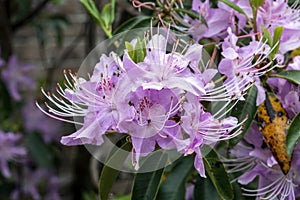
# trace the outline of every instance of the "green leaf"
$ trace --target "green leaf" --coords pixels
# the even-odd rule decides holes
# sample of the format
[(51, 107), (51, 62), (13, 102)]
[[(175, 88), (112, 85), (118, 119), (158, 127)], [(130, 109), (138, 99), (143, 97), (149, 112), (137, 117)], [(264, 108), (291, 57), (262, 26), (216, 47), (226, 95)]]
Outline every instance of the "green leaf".
[(272, 45), (273, 43), (272, 48), (274, 48), (270, 55), (272, 59), (273, 57), (274, 59), (275, 54), (277, 54), (279, 49), (279, 45), (280, 39), (284, 29), (283, 28), (282, 26), (278, 26), (274, 31), (274, 34), (272, 43)]
[(278, 28), (277, 26), (274, 32), (273, 41), (274, 46), (275, 44), (275, 43), (279, 42), (280, 39), (284, 29), (282, 26), (278, 26)]
[(132, 59), (134, 58), (134, 49), (133, 45), (129, 42), (125, 41), (125, 46), (128, 52), (129, 57)]
[(131, 143), (127, 142), (124, 144), (119, 148), (115, 147), (112, 151), (115, 151), (110, 157), (106, 163), (108, 164), (104, 166), (101, 172), (99, 183), (99, 188), (98, 186), (100, 198), (102, 200), (107, 200), (110, 191), (112, 186), (119, 174), (119, 171), (113, 168), (112, 168), (108, 166), (115, 165), (113, 166), (117, 165), (112, 163), (124, 163), (124, 160), (125, 162), (127, 156), (124, 156), (124, 151), (130, 151), (132, 147)]
[(300, 70), (286, 70), (288, 71), (283, 71), (277, 74), (273, 74), (272, 76), (283, 78), (289, 81), (298, 85), (300, 85)]
[(103, 8), (100, 16), (103, 21), (106, 28), (107, 28), (111, 25), (110, 24), (111, 19), (110, 21), (111, 9), (111, 4), (109, 3), (107, 4), (103, 7)]
[(138, 16), (130, 19), (119, 26), (118, 27), (114, 32), (114, 35), (122, 32), (127, 31), (134, 28), (146, 27), (150, 24), (151, 16)]
[(245, 12), (244, 12), (242, 8), (241, 8), (237, 5), (229, 0), (219, 0), (219, 2), (222, 2), (228, 6), (235, 10), (241, 14), (245, 15), (248, 19), (249, 18)]
[[(159, 188), (159, 184), (164, 170), (164, 168), (161, 168), (161, 169), (151, 172), (142, 173), (138, 172), (138, 173), (135, 177), (132, 193), (132, 200), (142, 200), (155, 199), (156, 196)], [(150, 166), (154, 166), (150, 168), (156, 169), (162, 164), (166, 165), (167, 161), (167, 155), (164, 153), (159, 151), (157, 152), (156, 152), (148, 158), (145, 161), (139, 170), (140, 171), (143, 172), (145, 167), (147, 170)]]
[[(232, 184), (234, 192), (234, 200), (255, 200), (255, 198), (253, 197), (247, 197), (243, 195), (243, 191), (244, 192), (239, 183), (237, 182), (239, 181), (233, 181)], [(228, 174), (228, 175), (231, 181), (232, 180), (236, 178), (236, 177), (231, 174)]]
[(215, 189), (210, 179), (211, 178), (203, 178), (199, 176), (198, 176), (195, 184), (194, 193), (194, 200), (201, 199), (219, 200), (219, 198), (218, 194)]
[(111, 6), (110, 21), (111, 19), (110, 24), (114, 24), (113, 23), (115, 19), (115, 0), (111, 0), (111, 4), (110, 2)]
[(27, 135), (26, 142), (29, 152), (33, 159), (42, 167), (49, 167), (53, 166), (54, 158), (52, 153), (48, 146), (46, 145), (39, 134), (33, 133), (31, 133)]
[(230, 182), (227, 174), (224, 167), (217, 154), (212, 148), (206, 145), (205, 148), (209, 149), (209, 153), (204, 156), (203, 157), (204, 164), (206, 172), (210, 178), (216, 190), (221, 198), (222, 199), (229, 200), (234, 198), (233, 188)]
[(134, 48), (132, 44), (126, 41), (125, 44), (125, 46), (128, 51), (128, 53), (131, 59), (136, 63), (143, 62), (146, 55), (146, 50), (145, 43), (138, 37)]
[(146, 55), (146, 49), (145, 44), (138, 36), (137, 41), (137, 42), (135, 46), (134, 53), (135, 60), (133, 60), (137, 63), (144, 61), (144, 59)]
[(117, 197), (112, 200), (131, 200), (131, 194), (129, 194), (129, 195)]
[(261, 30), (263, 30), (263, 37), (265, 40), (263, 41), (267, 41), (267, 43), (271, 48), (273, 45), (273, 41), (271, 37), (270, 31), (267, 29), (266, 28), (263, 24), (261, 27)]
[(106, 4), (103, 8), (101, 14), (101, 16), (100, 16), (104, 23), (107, 29), (111, 29), (111, 25), (113, 24), (114, 20), (115, 1), (116, 0), (111, 0), (111, 2)]
[(300, 139), (300, 114), (299, 112), (293, 120), (289, 127), (286, 139), (286, 147), (288, 155), (291, 157), (292, 154), (295, 146), (298, 142)]
[(102, 27), (104, 24), (101, 18), (100, 19), (100, 14), (93, 0), (80, 0), (80, 1), (88, 12), (90, 13), (97, 23), (99, 25)]
[(191, 175), (194, 170), (194, 160), (192, 156), (187, 156), (189, 157), (183, 157), (178, 163), (172, 170), (160, 187), (158, 192), (157, 199), (162, 200), (173, 200), (184, 199), (185, 195), (185, 186), (187, 178)]
[(264, 0), (256, 0), (256, 6), (259, 7), (264, 3)]
[(251, 126), (252, 123), (257, 111), (256, 101), (257, 95), (258, 90), (257, 90), (256, 86), (252, 86), (248, 91), (246, 97), (245, 96), (245, 101), (241, 101), (237, 103), (237, 104), (232, 110), (230, 114), (230, 115), (238, 118), (239, 122), (243, 120), (247, 117), (249, 117), (248, 118), (244, 124), (243, 123), (244, 128), (242, 133), (235, 137), (229, 140), (230, 147), (231, 146), (235, 146), (243, 137), (248, 131)]
[(255, 8), (256, 10), (258, 8), (263, 4), (264, 0), (250, 0), (251, 6)]
[[(100, 14), (93, 0), (79, 0), (94, 19), (98, 25), (99, 26), (102, 28), (106, 35), (110, 38), (112, 37), (111, 28), (111, 26), (108, 26), (108, 24), (111, 20), (111, 9), (108, 9), (112, 6), (110, 4), (106, 4), (103, 9), (101, 15)], [(104, 21), (103, 19), (104, 17)]]

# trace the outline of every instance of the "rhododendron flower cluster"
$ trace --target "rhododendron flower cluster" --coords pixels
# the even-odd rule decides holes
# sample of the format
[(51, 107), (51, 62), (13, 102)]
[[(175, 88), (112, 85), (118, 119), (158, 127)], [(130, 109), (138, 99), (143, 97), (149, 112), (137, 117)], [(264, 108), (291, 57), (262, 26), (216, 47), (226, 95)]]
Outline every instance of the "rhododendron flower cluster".
[[(167, 51), (168, 43), (172, 35), (169, 31), (166, 35), (160, 33), (154, 34), (149, 38), (144, 40), (145, 48), (138, 50), (145, 51), (144, 60), (136, 62), (130, 55), (130, 51), (126, 49), (121, 57), (112, 51), (109, 55), (102, 55), (88, 80), (70, 72), (65, 71), (66, 89), (58, 85), (57, 92), (59, 96), (42, 91), (53, 105), (46, 104), (50, 112), (42, 111), (46, 114), (56, 119), (81, 125), (81, 128), (71, 135), (62, 137), (61, 142), (66, 145), (75, 145), (86, 144), (101, 145), (103, 141), (103, 135), (112, 130), (122, 134), (127, 132), (133, 147), (133, 164), (138, 170), (140, 157), (145, 156), (154, 151), (157, 145), (163, 149), (175, 149), (180, 153), (187, 155), (196, 152), (195, 167), (201, 176), (206, 177), (201, 153), (201, 147), (205, 144), (214, 144), (219, 141), (233, 138), (242, 131), (242, 125), (246, 118), (241, 121), (234, 117), (227, 115), (236, 103), (243, 98), (247, 91), (254, 83), (256, 78), (266, 72), (269, 65), (256, 71), (255, 66), (264, 61), (271, 50), (265, 43), (255, 43), (240, 50), (235, 46), (234, 40), (223, 44), (239, 52), (249, 55), (242, 60), (228, 57), (228, 62), (232, 62), (231, 66), (237, 71), (232, 72), (234, 76), (229, 76), (224, 84), (220, 86), (215, 86), (213, 78), (219, 72), (215, 69), (205, 69), (201, 72), (199, 66), (202, 61), (202, 46), (198, 44), (187, 45), (179, 52), (180, 40), (175, 41), (171, 51)], [(224, 106), (215, 113), (210, 112), (201, 104), (205, 102), (224, 102)], [(83, 122), (73, 121), (67, 117), (84, 117)], [(263, 55), (252, 64), (253, 59), (259, 54)], [(133, 40), (130, 44), (135, 45), (137, 41)]]
[[(190, 190), (194, 190), (193, 199), (198, 199), (202, 192), (215, 187), (220, 199), (239, 199), (239, 195), (264, 199), (297, 199), (300, 195), (299, 156), (300, 84), (300, 22), (299, 1), (292, 2), (285, 0), (221, 0), (217, 1), (201, 0), (184, 1), (180, 0), (130, 1), (138, 11), (151, 16), (135, 17), (113, 32), (115, 0), (110, 1), (100, 13), (92, 0), (80, 0), (110, 40), (87, 57), (82, 66), (93, 69), (85, 74), (64, 70), (64, 84), (58, 84), (54, 93), (41, 90), (46, 99), (45, 105), (35, 104), (43, 113), (55, 119), (75, 124), (77, 130), (69, 135), (62, 136), (60, 142), (67, 146), (85, 145), (97, 160), (101, 160), (109, 169), (130, 171), (136, 173), (131, 195), (132, 199), (183, 199), (185, 190), (181, 187), (187, 187), (186, 198), (191, 198)], [(0, 59), (3, 79), (12, 97), (19, 101), (19, 83), (31, 84), (22, 71), (18, 81), (10, 81), (16, 64), (13, 59), (8, 62)], [(27, 122), (25, 128), (32, 131), (50, 132), (43, 139), (49, 143), (55, 136), (49, 128)], [(105, 183), (107, 168), (101, 170), (99, 191), (100, 197), (106, 199), (111, 185)], [(174, 178), (184, 167), (186, 170), (179, 179), (180, 185), (172, 185)], [(23, 111), (24, 116), (36, 116), (28, 104), (28, 108)], [(141, 33), (137, 28), (144, 25), (151, 28)], [(241, 186), (241, 193), (238, 187), (232, 187), (231, 183)], [(135, 30), (121, 33), (126, 28)], [(150, 170), (144, 170), (145, 165), (150, 165)], [(96, 52), (97, 61), (92, 60)], [(138, 187), (148, 181), (147, 186)], [(151, 182), (146, 178), (151, 175)], [(138, 175), (147, 172), (145, 176)], [(154, 157), (159, 154), (160, 158)]]

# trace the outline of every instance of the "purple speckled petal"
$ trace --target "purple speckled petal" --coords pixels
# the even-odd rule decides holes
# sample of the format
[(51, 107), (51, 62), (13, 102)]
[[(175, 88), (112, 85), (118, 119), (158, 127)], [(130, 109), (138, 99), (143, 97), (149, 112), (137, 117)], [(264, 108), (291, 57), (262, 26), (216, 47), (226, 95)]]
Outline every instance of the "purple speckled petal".
[(135, 163), (136, 161), (135, 169), (138, 170), (140, 166), (139, 165), (139, 160), (141, 156), (145, 156), (154, 151), (155, 147), (155, 140), (152, 136), (152, 138), (141, 138), (131, 137), (132, 143), (135, 153)]

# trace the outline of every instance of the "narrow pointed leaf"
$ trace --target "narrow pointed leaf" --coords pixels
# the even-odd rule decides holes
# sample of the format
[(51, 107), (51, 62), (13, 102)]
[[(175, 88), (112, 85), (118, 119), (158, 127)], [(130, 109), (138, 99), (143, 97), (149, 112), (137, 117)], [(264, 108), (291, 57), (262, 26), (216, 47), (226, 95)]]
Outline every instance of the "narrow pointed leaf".
[(237, 117), (239, 121), (241, 121), (248, 117), (247, 121), (244, 124), (244, 129), (242, 133), (237, 136), (233, 138), (229, 141), (230, 146), (235, 146), (243, 137), (246, 134), (250, 127), (256, 114), (257, 110), (256, 102), (257, 94), (257, 88), (254, 86), (252, 86), (248, 91), (248, 92), (245, 99), (247, 99), (245, 101), (241, 101), (237, 103), (237, 104), (233, 109), (231, 113), (231, 116), (233, 116)]
[(277, 26), (274, 32), (273, 41), (273, 45), (274, 45), (278, 42), (279, 42), (280, 39), (284, 29), (282, 26), (278, 26), (278, 28)]
[(250, 1), (251, 5), (251, 6), (255, 7), (257, 9), (258, 8), (263, 4), (264, 0), (252, 0)]
[(194, 169), (194, 164), (193, 166), (194, 161), (192, 156), (182, 158), (172, 170), (160, 187), (158, 192), (157, 199), (162, 200), (173, 200), (184, 199), (185, 195), (185, 185), (188, 177), (190, 176)]
[(80, 0), (80, 1), (88, 12), (89, 12), (100, 27), (104, 26), (104, 23), (100, 17), (100, 14), (93, 0)]
[(210, 149), (209, 153), (204, 156), (203, 159), (206, 172), (210, 178), (213, 184), (221, 199), (229, 200), (234, 198), (233, 189), (227, 174), (225, 170), (224, 166), (220, 160), (216, 152), (208, 146), (206, 146), (206, 149), (210, 148)]
[(277, 74), (275, 74), (272, 76), (283, 78), (288, 80), (289, 81), (294, 83), (298, 85), (300, 84), (300, 70), (286, 70), (288, 71), (283, 71)]
[(267, 41), (267, 44), (271, 47), (273, 47), (273, 38), (272, 40), (270, 32), (267, 28), (266, 30), (266, 27), (262, 25), (261, 28), (262, 31), (263, 29), (263, 33), (264, 41)]
[(219, 198), (218, 194), (213, 185), (210, 179), (211, 178), (203, 178), (199, 176), (198, 176), (195, 184), (194, 193), (194, 198), (195, 200), (200, 199), (218, 200), (219, 200)]
[[(256, 199), (254, 198), (247, 197), (243, 195), (243, 191), (239, 183), (237, 182), (239, 181), (233, 181), (232, 183), (234, 194), (234, 200), (252, 200)], [(232, 180), (236, 178), (233, 174), (228, 174), (230, 180)]]
[(105, 5), (102, 10), (101, 14), (100, 18), (101, 16), (102, 21), (103, 21), (106, 28), (108, 28), (111, 24), (112, 23), (111, 20), (111, 4), (109, 3)]
[(148, 26), (150, 24), (151, 16), (138, 16), (130, 19), (119, 26), (118, 27), (114, 32), (114, 35), (122, 32), (130, 30), (130, 29), (144, 27)]
[[(162, 168), (151, 172), (141, 173), (136, 174), (133, 187), (132, 194), (132, 200), (142, 200), (155, 199), (156, 196), (159, 188), (161, 178), (163, 174), (164, 168)], [(167, 155), (162, 152), (159, 151), (150, 156), (143, 164), (139, 170), (139, 171), (143, 172), (145, 167), (145, 169), (149, 169), (149, 166), (154, 166), (150, 168), (155, 169), (161, 165), (161, 164), (165, 165), (167, 162)]]
[(134, 59), (134, 48), (132, 44), (131, 43), (126, 41), (125, 44), (125, 46), (127, 50), (129, 56), (133, 61)]
[(110, 24), (114, 24), (113, 23), (115, 19), (115, 0), (111, 0), (111, 4), (110, 2), (111, 6), (110, 20)]
[(219, 2), (222, 2), (233, 9), (240, 13), (244, 15), (248, 18), (247, 14), (244, 12), (242, 8), (241, 8), (237, 5), (229, 0), (219, 0)]
[(144, 59), (146, 55), (146, 49), (145, 44), (138, 36), (137, 41), (137, 42), (134, 49), (134, 54), (135, 60), (133, 60), (137, 63), (144, 61)]
[(291, 123), (289, 128), (288, 131), (286, 141), (286, 146), (288, 155), (291, 157), (292, 154), (295, 146), (299, 141), (300, 139), (300, 113), (298, 113)]
[(108, 164), (104, 166), (101, 172), (99, 183), (99, 191), (100, 199), (103, 200), (107, 200), (108, 198), (108, 196), (112, 186), (119, 174), (119, 171), (113, 168), (110, 167), (108, 167), (114, 163), (121, 163), (123, 164), (126, 159), (126, 156), (124, 156), (124, 151), (130, 151), (132, 147), (131, 144), (132, 143), (127, 142), (126, 143), (122, 145), (119, 149), (115, 150), (115, 151), (108, 160), (107, 163)]
[(256, 4), (258, 8), (259, 7), (263, 5), (262, 4), (264, 3), (264, 0), (256, 0)]
[(274, 58), (275, 54), (277, 54), (279, 49), (280, 39), (282, 35), (283, 31), (284, 30), (282, 26), (278, 26), (278, 28), (277, 26), (274, 32), (274, 35), (272, 43), (272, 45), (273, 43), (272, 48), (274, 47), (274, 48), (270, 55), (271, 58)]

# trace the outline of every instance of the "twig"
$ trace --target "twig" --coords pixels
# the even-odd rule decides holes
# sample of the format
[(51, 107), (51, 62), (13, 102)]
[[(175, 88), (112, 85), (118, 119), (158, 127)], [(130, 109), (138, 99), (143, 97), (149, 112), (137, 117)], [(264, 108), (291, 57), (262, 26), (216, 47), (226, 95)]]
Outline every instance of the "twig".
[(215, 58), (217, 54), (217, 46), (215, 46), (213, 52), (209, 65), (208, 69), (209, 68), (212, 68), (214, 63)]
[(19, 21), (12, 25), (12, 31), (16, 31), (19, 28), (28, 23), (37, 15), (38, 15), (47, 4), (47, 3), (51, 1), (49, 0), (45, 0), (38, 5), (25, 17)]

